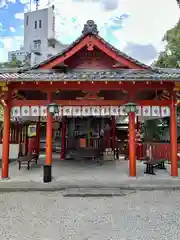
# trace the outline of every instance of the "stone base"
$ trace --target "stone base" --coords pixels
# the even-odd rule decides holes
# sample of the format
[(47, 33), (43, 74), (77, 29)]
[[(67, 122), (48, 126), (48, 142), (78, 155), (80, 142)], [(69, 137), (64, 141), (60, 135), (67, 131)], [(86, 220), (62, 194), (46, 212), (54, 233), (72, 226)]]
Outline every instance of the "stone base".
[(48, 183), (52, 181), (52, 166), (50, 165), (44, 165), (43, 172), (43, 181), (44, 183)]

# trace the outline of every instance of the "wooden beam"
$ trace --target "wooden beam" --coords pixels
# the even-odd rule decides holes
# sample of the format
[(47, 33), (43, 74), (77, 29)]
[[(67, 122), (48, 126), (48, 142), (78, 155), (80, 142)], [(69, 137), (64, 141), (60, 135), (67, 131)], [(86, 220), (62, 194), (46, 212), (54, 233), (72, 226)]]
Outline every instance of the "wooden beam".
[[(129, 101), (125, 100), (103, 100), (99, 99), (97, 100), (53, 100), (53, 102), (63, 106), (120, 106), (125, 104)], [(50, 103), (46, 100), (12, 100), (12, 106), (45, 106), (49, 104)], [(171, 102), (170, 100), (141, 100), (137, 101), (134, 101), (138, 104), (136, 105), (145, 106), (169, 106)]]
[(62, 56), (58, 57), (54, 60), (50, 61), (52, 62), (47, 63), (40, 67), (42, 69), (51, 69), (57, 65), (63, 62), (70, 57), (83, 48), (89, 41), (89, 36), (87, 36), (78, 43), (72, 48), (64, 54)]
[(63, 81), (59, 81), (49, 82), (45, 81), (37, 82), (39, 81), (33, 82), (26, 82), (26, 81), (10, 83), (9, 86), (12, 90), (27, 90), (32, 91), (36, 90), (45, 91), (68, 90), (81, 90), (88, 91), (93, 90), (91, 91), (98, 90), (121, 90), (121, 89), (129, 91), (130, 90), (134, 91), (135, 90), (143, 90), (147, 89), (152, 90), (164, 90), (162, 89), (172, 90), (173, 86), (172, 82), (167, 82), (149, 81), (144, 80), (144, 82), (138, 81), (85, 81)]
[(120, 63), (133, 69), (146, 69), (146, 68), (141, 66), (137, 64), (132, 61), (129, 60), (122, 56), (120, 56), (113, 50), (109, 48), (94, 36), (93, 37), (92, 35), (91, 40), (95, 46), (99, 48), (102, 51), (115, 60)]
[(84, 47), (90, 42), (100, 49), (101, 51), (105, 53), (112, 58), (122, 64), (129, 67), (129, 68), (138, 69), (146, 69), (146, 67), (143, 67), (137, 64), (130, 60), (129, 60), (122, 56), (118, 55), (115, 51), (111, 49), (94, 36), (86, 36), (86, 37), (76, 44), (71, 49), (61, 56), (57, 57), (56, 59), (49, 62), (40, 67), (42, 69), (51, 69), (57, 65), (63, 62), (72, 56)]

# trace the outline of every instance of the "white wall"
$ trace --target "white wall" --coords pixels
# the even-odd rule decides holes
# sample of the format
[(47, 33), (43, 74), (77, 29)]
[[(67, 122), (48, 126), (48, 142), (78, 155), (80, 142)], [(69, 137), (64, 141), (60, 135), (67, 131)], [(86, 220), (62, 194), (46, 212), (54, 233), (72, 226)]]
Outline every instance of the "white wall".
[[(36, 11), (25, 13), (24, 20), (24, 47), (25, 51), (30, 52), (33, 47), (34, 41), (37, 40), (41, 40), (41, 52), (46, 52), (47, 50), (48, 42), (48, 38), (53, 37), (54, 37), (55, 33), (54, 31), (53, 33), (53, 26), (54, 22), (53, 19), (54, 15), (53, 8), (51, 7), (49, 8), (43, 9)], [(39, 26), (39, 20), (41, 20), (41, 29)], [(35, 21), (37, 21), (37, 28), (35, 28)]]
[[(9, 155), (9, 159), (17, 159), (18, 158), (19, 148), (19, 144), (10, 144)], [(0, 157), (2, 160), (2, 144), (0, 144)]]
[[(49, 58), (49, 57), (57, 54), (67, 47), (67, 45), (65, 45), (59, 42), (55, 39), (55, 16), (54, 12), (53, 7), (49, 7), (49, 8), (39, 10), (31, 12), (25, 13), (24, 22), (24, 47), (25, 51), (31, 53), (31, 66), (41, 62)], [(40, 54), (40, 55), (35, 54), (34, 41), (35, 41), (40, 39), (41, 43), (41, 48), (37, 49)], [(50, 46), (50, 42), (54, 43), (54, 47)], [(41, 20), (41, 29), (39, 26), (39, 20)], [(37, 23), (37, 28), (35, 28), (35, 20)]]

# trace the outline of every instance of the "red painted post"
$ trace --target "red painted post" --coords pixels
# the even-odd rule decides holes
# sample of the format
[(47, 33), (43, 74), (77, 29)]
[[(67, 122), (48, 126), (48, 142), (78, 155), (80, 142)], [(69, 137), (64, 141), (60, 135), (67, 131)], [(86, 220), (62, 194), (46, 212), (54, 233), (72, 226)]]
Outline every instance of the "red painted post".
[(106, 138), (106, 148), (110, 148), (111, 146), (110, 132), (110, 130), (107, 130), (105, 134)]
[(2, 170), (1, 177), (4, 178), (8, 178), (9, 174), (9, 148), (10, 132), (10, 107), (8, 103), (5, 107), (4, 105), (4, 121), (3, 138), (2, 155)]
[(177, 128), (176, 111), (175, 100), (175, 96), (173, 96), (172, 99), (170, 109), (171, 114), (170, 121), (170, 129), (171, 135), (170, 133), (171, 139), (171, 176), (175, 176), (174, 177), (178, 176), (178, 159), (177, 154), (178, 150), (177, 139)]
[(136, 147), (135, 134), (136, 136), (135, 131), (136, 131), (135, 128), (135, 114), (134, 112), (130, 112), (129, 115), (129, 175), (133, 177), (136, 176)]
[(136, 116), (136, 129), (138, 133), (140, 129), (140, 123), (139, 118), (140, 117)]

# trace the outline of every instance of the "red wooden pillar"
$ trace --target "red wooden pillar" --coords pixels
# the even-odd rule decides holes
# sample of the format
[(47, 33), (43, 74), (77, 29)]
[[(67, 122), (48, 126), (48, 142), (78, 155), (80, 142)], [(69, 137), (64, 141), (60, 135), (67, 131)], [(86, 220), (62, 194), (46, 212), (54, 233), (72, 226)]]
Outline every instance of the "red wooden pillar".
[(129, 115), (129, 175), (133, 177), (136, 176), (136, 147), (135, 134), (136, 136), (135, 131), (136, 133), (135, 124), (135, 114), (134, 112), (130, 112)]
[(177, 139), (177, 128), (176, 111), (175, 100), (175, 96), (172, 96), (172, 99), (170, 109), (171, 115), (170, 120), (170, 127), (171, 145), (171, 176), (175, 176), (174, 177), (178, 176), (178, 159), (177, 154), (178, 150)]
[(116, 146), (116, 123), (114, 115), (112, 118), (112, 149), (114, 150)]
[(140, 129), (140, 123), (139, 118), (140, 117), (136, 116), (136, 129), (138, 133)]
[(111, 135), (110, 128), (109, 124), (107, 124), (105, 125), (104, 134), (105, 138), (106, 142), (105, 140), (106, 144), (106, 148), (111, 148)]
[(63, 116), (62, 120), (61, 135), (61, 160), (64, 160), (65, 159), (65, 155), (66, 141), (66, 120)]
[(1, 177), (4, 178), (8, 178), (9, 174), (9, 147), (10, 131), (10, 108), (9, 104), (8, 104), (4, 106), (4, 121), (3, 138), (2, 155), (2, 170)]
[[(52, 114), (47, 111), (47, 115), (46, 130), (46, 165), (51, 165), (52, 163), (52, 132), (53, 118)], [(52, 96), (50, 92), (47, 93), (48, 97), (48, 101), (50, 104), (52, 100)]]

